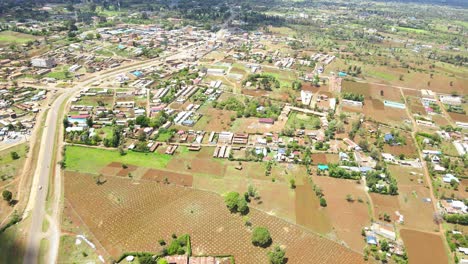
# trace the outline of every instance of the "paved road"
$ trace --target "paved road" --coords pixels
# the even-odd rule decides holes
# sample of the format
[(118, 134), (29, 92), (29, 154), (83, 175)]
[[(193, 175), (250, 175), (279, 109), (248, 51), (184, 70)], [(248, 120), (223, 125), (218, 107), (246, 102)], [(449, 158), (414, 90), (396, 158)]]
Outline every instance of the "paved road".
[[(62, 119), (63, 113), (60, 113), (60, 106), (68, 99), (72, 96), (93, 83), (119, 74), (149, 66), (157, 65), (165, 59), (175, 55), (178, 56), (185, 54), (190, 54), (191, 50), (187, 49), (182, 52), (142, 62), (137, 62), (129, 64), (103, 72), (97, 73), (93, 76), (85, 81), (77, 84), (72, 88), (64, 89), (66, 91), (58, 97), (52, 104), (46, 120), (46, 126), (43, 132), (37, 166), (35, 171), (30, 195), (24, 217), (31, 213), (32, 214), (31, 225), (29, 229), (23, 264), (27, 264), (38, 263), (40, 244), (41, 239), (45, 238), (49, 240), (49, 244), (46, 263), (55, 263), (58, 252), (60, 237), (60, 221), (59, 217), (60, 213), (61, 177), (60, 172), (53, 160), (53, 153), (59, 153), (60, 149), (54, 140), (61, 127), (61, 122), (57, 125), (57, 121)], [(55, 190), (53, 190), (54, 195), (51, 207), (53, 210), (50, 220), (49, 229), (47, 233), (42, 233), (42, 224), (46, 215), (46, 198), (49, 186), (50, 175), (53, 170), (56, 170), (54, 181)], [(42, 186), (41, 190), (38, 189)]]
[[(55, 137), (57, 129), (57, 122), (59, 115), (60, 105), (76, 90), (70, 90), (58, 97), (58, 98), (52, 105), (46, 120), (46, 126), (42, 135), (41, 146), (31, 192), (30, 195), (30, 201), (34, 200), (35, 201), (32, 212), (32, 220), (29, 233), (24, 261), (25, 264), (36, 263), (38, 258), (40, 243), (42, 236), (42, 224), (45, 214), (45, 208), (49, 177), (51, 170), (55, 164), (52, 164), (53, 160)], [(38, 186), (43, 186), (41, 191)]]

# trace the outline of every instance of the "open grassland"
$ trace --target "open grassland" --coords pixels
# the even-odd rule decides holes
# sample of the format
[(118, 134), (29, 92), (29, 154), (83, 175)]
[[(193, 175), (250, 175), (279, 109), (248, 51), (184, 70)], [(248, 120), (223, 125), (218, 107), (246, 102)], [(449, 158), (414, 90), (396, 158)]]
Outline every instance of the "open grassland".
[(0, 263), (6, 263), (17, 264), (22, 263), (22, 257), (24, 253), (24, 248), (21, 242), (21, 228), (17, 225), (8, 228), (4, 233), (0, 233)]
[(24, 44), (30, 41), (34, 41), (34, 40), (38, 39), (38, 37), (31, 35), (17, 32), (9, 31), (4, 31), (0, 32), (0, 46), (2, 45), (17, 44)]
[[(65, 197), (83, 220), (85, 224), (112, 257), (116, 258), (124, 251), (142, 251), (157, 252), (161, 249), (157, 241), (161, 239), (169, 240), (172, 233), (180, 234), (187, 233), (191, 235), (192, 250), (194, 255), (204, 255), (233, 254), (237, 263), (267, 263), (266, 249), (255, 247), (250, 243), (251, 229), (245, 226), (241, 216), (229, 213), (225, 206), (221, 196), (212, 193), (147, 181), (137, 181), (116, 177), (107, 177), (105, 184), (97, 185), (90, 175), (75, 173), (67, 173), (65, 177)], [(362, 256), (330, 240), (322, 238), (299, 227), (252, 208), (248, 214), (253, 226), (266, 226), (272, 235), (273, 243), (285, 246), (290, 263), (306, 263), (312, 259), (318, 263), (364, 263)]]
[(157, 152), (153, 153), (143, 153), (128, 151), (125, 155), (121, 155), (117, 150), (111, 150), (78, 146), (67, 146), (65, 153), (66, 157), (65, 161), (67, 170), (91, 173), (96, 173), (113, 161), (137, 166), (141, 166), (151, 168), (164, 168), (172, 158), (172, 156), (161, 154)]
[(320, 124), (320, 119), (316, 116), (304, 114), (302, 113), (292, 112), (288, 117), (288, 119), (286, 125), (287, 128), (299, 129), (303, 128), (309, 130), (313, 130), (317, 128), (313, 126), (315, 125), (313, 124)]
[[(16, 146), (0, 151), (0, 188), (11, 182), (19, 173), (23, 166), (26, 156), (26, 150), (27, 144), (23, 143)], [(15, 152), (19, 155), (19, 159), (13, 159), (11, 153)]]

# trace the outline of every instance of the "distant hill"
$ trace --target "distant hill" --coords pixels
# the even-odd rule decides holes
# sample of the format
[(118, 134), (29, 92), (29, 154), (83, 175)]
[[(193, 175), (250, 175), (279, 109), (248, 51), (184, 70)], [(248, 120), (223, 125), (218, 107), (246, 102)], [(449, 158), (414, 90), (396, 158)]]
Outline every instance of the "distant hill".
[(441, 5), (456, 6), (468, 8), (468, 1), (466, 0), (374, 0), (372, 1), (381, 2), (396, 2), (407, 3), (411, 2), (412, 3), (431, 4)]

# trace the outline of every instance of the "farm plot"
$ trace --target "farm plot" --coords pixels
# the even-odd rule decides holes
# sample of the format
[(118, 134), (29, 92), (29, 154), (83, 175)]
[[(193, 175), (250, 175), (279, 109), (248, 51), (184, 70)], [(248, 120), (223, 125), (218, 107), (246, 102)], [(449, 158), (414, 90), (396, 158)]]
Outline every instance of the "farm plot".
[(143, 175), (142, 179), (147, 180), (152, 180), (158, 182), (164, 183), (164, 182), (178, 185), (191, 187), (192, 185), (193, 179), (192, 175), (186, 174), (177, 173), (173, 172), (160, 170), (150, 169)]
[(418, 158), (418, 155), (416, 147), (414, 143), (413, 139), (409, 133), (406, 133), (400, 132), (400, 136), (404, 137), (405, 139), (406, 144), (402, 145), (390, 146), (392, 145), (385, 144), (382, 151), (390, 153), (398, 157), (398, 156), (402, 154), (407, 158)]
[[(84, 221), (85, 224), (112, 257), (116, 258), (124, 251), (143, 251), (156, 252), (161, 249), (157, 242), (160, 239), (168, 240), (172, 233), (180, 234), (187, 233), (191, 235), (192, 250), (194, 255), (204, 255), (233, 254), (237, 263), (267, 263), (267, 250), (252, 246), (250, 229), (244, 225), (242, 217), (228, 212), (221, 197), (215, 194), (171, 185), (163, 185), (149, 181), (142, 184), (134, 184), (129, 180), (117, 177), (109, 177), (106, 183), (97, 186), (90, 175), (67, 172), (65, 176), (65, 197)], [(335, 242), (322, 238), (299, 227), (259, 211), (252, 208), (249, 214), (250, 220), (254, 226), (266, 226), (270, 231), (274, 243), (285, 246), (290, 263), (306, 263), (312, 259), (320, 263), (364, 263), (362, 255), (348, 249)]]
[(214, 131), (218, 132), (226, 130), (230, 127), (232, 122), (230, 117), (236, 117), (236, 111), (221, 110), (209, 107), (210, 108), (202, 108), (201, 112), (203, 115), (199, 121), (194, 125), (194, 130)]
[(295, 203), (296, 219), (296, 223), (319, 233), (324, 234), (331, 232), (332, 228), (329, 218), (326, 214), (325, 210), (319, 204), (319, 200), (309, 183), (305, 183), (304, 185), (300, 185), (296, 186), (296, 196)]
[(401, 124), (408, 119), (407, 114), (405, 110), (390, 107), (386, 107), (381, 100), (376, 99), (368, 100), (366, 98), (364, 105), (363, 110), (364, 108), (364, 114), (369, 117), (378, 122), (394, 125), (397, 124)]
[(278, 133), (282, 131), (286, 123), (286, 120), (279, 120), (272, 124), (265, 124), (259, 123), (259, 118), (250, 117), (252, 118), (238, 118), (233, 122), (231, 126), (230, 131), (235, 133), (239, 132), (244, 133), (265, 133), (269, 132), (273, 133), (277, 132)]
[[(448, 263), (447, 255), (445, 251), (442, 239), (439, 235), (407, 229), (401, 229), (400, 232), (407, 250), (409, 263), (422, 264), (441, 264)], [(428, 253), (427, 249), (430, 249), (430, 253)]]
[[(257, 199), (252, 198), (250, 205), (251, 207), (292, 222), (296, 222), (295, 203), (295, 191), (289, 188), (288, 184), (276, 182), (272, 182), (269, 178), (265, 177), (265, 180), (250, 179), (244, 178), (245, 179), (223, 178), (220, 179), (204, 177), (195, 177), (193, 187), (197, 189), (214, 192), (219, 194), (223, 194), (233, 190), (243, 194), (247, 191), (249, 184), (255, 187), (257, 191), (258, 197)], [(310, 229), (317, 232), (318, 230)]]
[[(339, 179), (321, 176), (314, 176), (312, 181), (316, 184), (323, 190), (327, 204), (326, 210), (327, 214), (331, 220), (332, 225), (339, 239), (343, 240), (346, 245), (357, 251), (361, 251), (365, 244), (362, 238), (361, 233), (362, 228), (370, 224), (370, 218), (367, 203), (366, 205), (367, 198), (363, 184), (358, 184), (354, 181)], [(353, 202), (349, 202), (345, 199), (348, 194), (352, 196), (355, 201)], [(358, 199), (362, 199), (363, 202), (358, 202)]]
[(184, 159), (179, 158), (175, 158), (169, 162), (167, 166), (167, 169), (179, 172), (190, 174), (204, 175), (218, 177), (223, 177), (225, 170), (225, 165), (223, 164), (224, 160), (218, 160), (211, 158), (210, 159), (206, 158), (196, 158), (190, 159), (182, 158)]

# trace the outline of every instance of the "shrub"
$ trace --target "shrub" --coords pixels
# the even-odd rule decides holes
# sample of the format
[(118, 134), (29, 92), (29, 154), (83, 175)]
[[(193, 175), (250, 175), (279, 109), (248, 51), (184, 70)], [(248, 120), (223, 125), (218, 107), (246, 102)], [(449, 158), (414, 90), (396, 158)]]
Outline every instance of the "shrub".
[(2, 196), (5, 201), (10, 202), (12, 199), (12, 195), (11, 191), (5, 190), (2, 192)]
[(230, 192), (226, 195), (225, 199), (225, 203), (227, 207), (231, 212), (235, 212), (237, 209), (237, 207), (240, 195), (236, 192)]
[(325, 207), (327, 207), (327, 203), (325, 199), (326, 198), (321, 197), (320, 200), (320, 206)]
[(269, 260), (271, 264), (281, 264), (285, 263), (285, 251), (280, 248), (279, 246), (275, 246), (275, 247), (272, 251), (268, 252), (268, 254)]
[(238, 200), (237, 207), (237, 211), (241, 213), (242, 214), (246, 214), (248, 212), (249, 208), (247, 204), (247, 201), (245, 199), (241, 198)]
[(11, 152), (10, 154), (12, 159), (15, 160), (19, 159), (20, 157), (18, 153), (16, 152)]

